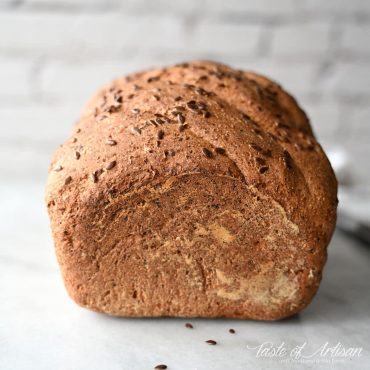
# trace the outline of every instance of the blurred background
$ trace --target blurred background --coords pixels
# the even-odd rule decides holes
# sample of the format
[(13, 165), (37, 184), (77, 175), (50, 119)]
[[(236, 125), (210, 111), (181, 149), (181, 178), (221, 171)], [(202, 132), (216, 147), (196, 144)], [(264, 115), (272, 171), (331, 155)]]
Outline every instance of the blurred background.
[[(109, 369), (123, 369), (123, 364), (138, 361), (132, 369), (152, 368), (155, 364), (173, 357), (172, 363), (191, 364), (185, 368), (194, 368), (193, 358), (208, 362), (202, 369), (230, 368), (230, 358), (245, 365), (234, 369), (261, 368), (247, 353), (244, 346), (257, 340), (284, 341), (293, 345), (307, 341), (315, 348), (329, 340), (332, 345), (341, 340), (351, 347), (369, 346), (369, 313), (370, 249), (337, 230), (331, 243), (328, 263), (318, 297), (299, 317), (275, 325), (243, 322), (233, 323), (239, 336), (240, 349), (230, 352), (230, 346), (217, 346), (219, 357), (197, 345), (187, 343), (184, 334), (175, 332), (176, 321), (147, 321), (113, 320), (81, 310), (67, 298), (55, 257), (46, 209), (43, 198), (48, 166), (53, 152), (69, 135), (83, 105), (98, 88), (115, 77), (143, 69), (194, 59), (212, 59), (239, 68), (251, 69), (275, 79), (296, 97), (309, 116), (318, 139), (327, 151), (341, 181), (339, 225), (370, 242), (370, 201), (370, 0), (63, 0), (0, 0), (0, 365), (1, 369), (101, 369), (103, 363)], [(368, 368), (369, 352), (359, 362), (345, 363), (342, 368)], [(208, 322), (203, 326), (209, 328), (224, 325), (222, 321)]]
[[(326, 149), (336, 151), (339, 146), (349, 155), (349, 167), (357, 182), (367, 186), (370, 182), (369, 160), (370, 152), (370, 0), (258, 0), (151, 0), (0, 0), (0, 182), (20, 183), (45, 181), (49, 160), (54, 149), (65, 140), (83, 105), (96, 89), (116, 76), (154, 66), (160, 66), (196, 58), (217, 60), (238, 68), (251, 69), (276, 79), (296, 97), (311, 119), (316, 134)], [(343, 156), (339, 153), (338, 161), (343, 162)]]

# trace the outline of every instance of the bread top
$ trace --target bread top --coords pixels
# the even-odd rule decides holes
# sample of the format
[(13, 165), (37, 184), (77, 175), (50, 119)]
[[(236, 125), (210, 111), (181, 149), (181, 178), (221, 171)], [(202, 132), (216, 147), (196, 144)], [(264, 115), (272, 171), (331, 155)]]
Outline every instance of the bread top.
[(326, 245), (330, 238), (335, 224), (337, 199), (337, 183), (329, 161), (314, 136), (307, 117), (293, 98), (276, 83), (253, 72), (237, 71), (221, 64), (207, 61), (194, 61), (167, 68), (150, 70), (114, 80), (95, 95), (85, 107), (70, 139), (57, 150), (50, 168), (47, 191), (47, 202), (56, 202), (59, 198), (71, 205), (87, 203), (102, 202), (118, 193), (122, 194), (152, 182), (163, 182), (174, 176), (192, 173), (210, 173), (228, 176), (244, 182), (283, 207), (288, 218), (298, 225), (301, 233), (311, 244), (316, 238), (320, 245)]

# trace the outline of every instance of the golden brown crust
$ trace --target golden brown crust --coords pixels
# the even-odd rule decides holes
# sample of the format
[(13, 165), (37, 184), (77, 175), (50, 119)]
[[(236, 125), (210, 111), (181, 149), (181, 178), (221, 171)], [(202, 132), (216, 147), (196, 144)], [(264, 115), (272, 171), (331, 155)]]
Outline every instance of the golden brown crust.
[(85, 108), (71, 138), (56, 152), (50, 169), (46, 195), (58, 259), (67, 289), (75, 301), (85, 307), (115, 315), (130, 316), (189, 316), (277, 319), (297, 313), (310, 302), (318, 288), (326, 258), (326, 249), (335, 226), (337, 183), (329, 162), (313, 134), (307, 118), (293, 98), (272, 81), (255, 73), (238, 71), (217, 63), (200, 61), (139, 73), (114, 81), (97, 94)]

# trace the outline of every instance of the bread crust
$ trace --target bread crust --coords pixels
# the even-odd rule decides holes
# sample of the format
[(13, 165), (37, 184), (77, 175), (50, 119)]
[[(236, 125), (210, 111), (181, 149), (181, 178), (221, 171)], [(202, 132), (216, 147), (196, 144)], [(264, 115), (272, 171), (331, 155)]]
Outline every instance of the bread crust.
[(97, 93), (85, 107), (70, 139), (58, 149), (53, 158), (49, 172), (46, 196), (57, 256), (66, 287), (71, 297), (81, 306), (114, 315), (133, 316), (227, 317), (231, 318), (273, 320), (293, 315), (308, 305), (318, 289), (326, 259), (326, 250), (335, 226), (337, 201), (337, 183), (328, 159), (315, 138), (306, 115), (291, 96), (276, 83), (253, 72), (236, 71), (222, 64), (205, 61), (196, 61), (166, 68), (147, 71), (115, 80)]

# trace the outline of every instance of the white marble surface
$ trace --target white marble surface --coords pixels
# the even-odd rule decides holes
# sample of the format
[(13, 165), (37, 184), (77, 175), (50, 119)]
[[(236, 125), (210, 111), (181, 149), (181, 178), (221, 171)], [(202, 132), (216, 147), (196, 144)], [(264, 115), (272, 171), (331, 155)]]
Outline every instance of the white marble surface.
[[(334, 369), (370, 369), (370, 249), (337, 232), (330, 246), (329, 258), (321, 288), (313, 303), (300, 315), (281, 322), (256, 322), (225, 320), (191, 320), (194, 326), (193, 331), (184, 327), (185, 320), (169, 319), (128, 319), (114, 318), (90, 312), (77, 306), (68, 298), (63, 286), (55, 258), (43, 198), (43, 184), (25, 184), (19, 185), (0, 183), (0, 370), (17, 369), (60, 370), (79, 369), (100, 370), (151, 369), (159, 363), (167, 364), (169, 370), (274, 369), (287, 368)], [(288, 354), (282, 358), (290, 361), (289, 351), (295, 347), (307, 343), (303, 351), (304, 355), (312, 354), (327, 342), (333, 347), (339, 342), (347, 349), (351, 347), (363, 347), (361, 356), (348, 359), (314, 356), (303, 364), (281, 362), (279, 358), (256, 357), (256, 350), (250, 350), (246, 347), (258, 346), (265, 342), (272, 342), (277, 346), (284, 342)], [(203, 342), (209, 338), (218, 341), (218, 346), (209, 346)], [(234, 335), (227, 332), (232, 327), (238, 332)]]

